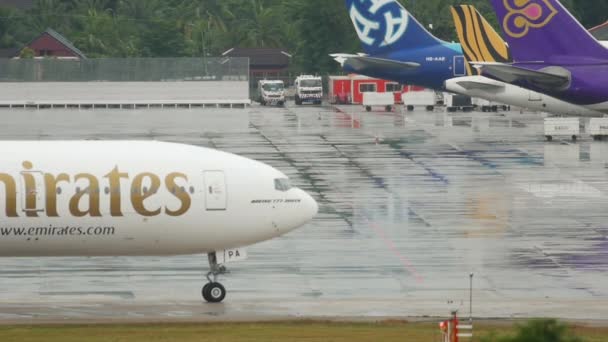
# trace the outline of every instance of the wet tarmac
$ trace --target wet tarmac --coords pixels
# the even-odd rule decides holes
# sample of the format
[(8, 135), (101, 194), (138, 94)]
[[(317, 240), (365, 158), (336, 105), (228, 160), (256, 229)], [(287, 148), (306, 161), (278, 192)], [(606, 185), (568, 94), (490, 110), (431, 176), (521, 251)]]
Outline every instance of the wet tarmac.
[(221, 278), (229, 292), (225, 305), (204, 304), (199, 294), (208, 265), (204, 256), (125, 258), (0, 259), (0, 322), (147, 321), (170, 320), (251, 320), (271, 318), (360, 318), (445, 316), (455, 308), (465, 315), (469, 313), (469, 273), (474, 273), (474, 315), (478, 317), (553, 317), (573, 319), (605, 320), (608, 313), (608, 142), (596, 142), (587, 137), (576, 143), (565, 141), (544, 142), (542, 116), (530, 113), (470, 114), (363, 112), (360, 107), (332, 107), (271, 108), (255, 107), (247, 109), (43, 111), (1, 110), (0, 139), (153, 139), (213, 147), (259, 160), (281, 169), (292, 178), (292, 183), (310, 192), (320, 204), (320, 214), (311, 224), (287, 236), (249, 248), (249, 261), (229, 266), (231, 273)]

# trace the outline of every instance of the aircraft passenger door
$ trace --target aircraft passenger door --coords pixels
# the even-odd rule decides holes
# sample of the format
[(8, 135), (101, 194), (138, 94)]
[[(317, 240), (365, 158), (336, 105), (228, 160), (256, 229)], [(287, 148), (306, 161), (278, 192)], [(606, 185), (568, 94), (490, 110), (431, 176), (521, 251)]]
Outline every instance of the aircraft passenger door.
[(21, 204), (23, 212), (44, 212), (46, 203), (44, 186), (45, 182), (43, 173), (38, 171), (25, 171), (21, 173), (22, 177), (21, 178)]
[(205, 186), (205, 190), (206, 210), (211, 211), (222, 211), (227, 209), (227, 193), (226, 189), (225, 176), (223, 171), (205, 171), (204, 174)]
[(454, 56), (454, 64), (453, 66), (454, 76), (466, 76), (465, 56)]

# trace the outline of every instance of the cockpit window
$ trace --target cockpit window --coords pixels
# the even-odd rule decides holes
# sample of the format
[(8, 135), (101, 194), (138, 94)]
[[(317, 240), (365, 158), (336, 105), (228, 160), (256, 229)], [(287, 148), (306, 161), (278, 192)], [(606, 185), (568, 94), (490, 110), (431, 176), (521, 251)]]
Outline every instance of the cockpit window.
[(289, 179), (284, 178), (286, 179), (275, 179), (275, 188), (276, 190), (285, 192), (290, 190), (292, 187)]

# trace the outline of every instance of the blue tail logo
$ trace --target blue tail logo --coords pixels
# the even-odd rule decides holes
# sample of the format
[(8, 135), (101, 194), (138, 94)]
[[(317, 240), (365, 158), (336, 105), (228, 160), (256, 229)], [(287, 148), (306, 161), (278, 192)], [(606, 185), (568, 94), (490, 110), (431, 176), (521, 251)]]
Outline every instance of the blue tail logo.
[(366, 45), (370, 47), (386, 47), (394, 44), (404, 35), (407, 30), (409, 19), (409, 15), (406, 10), (393, 0), (355, 0), (351, 2), (349, 13), (357, 33), (361, 41)]
[(347, 9), (358, 36), (366, 53), (373, 55), (380, 55), (402, 50), (415, 49), (444, 43), (431, 34), (396, 0), (345, 0)]

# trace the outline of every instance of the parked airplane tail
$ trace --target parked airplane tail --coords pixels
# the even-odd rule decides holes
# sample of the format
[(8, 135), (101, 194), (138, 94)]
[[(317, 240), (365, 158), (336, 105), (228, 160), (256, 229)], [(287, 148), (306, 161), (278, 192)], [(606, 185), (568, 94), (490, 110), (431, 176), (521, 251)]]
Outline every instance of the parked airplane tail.
[(584, 57), (588, 59), (608, 59), (608, 50), (601, 45), (571, 14), (558, 0), (491, 0), (497, 14), (499, 21), (516, 62), (547, 62), (567, 56)]
[(346, 0), (346, 4), (349, 14), (362, 45), (365, 53), (373, 56), (380, 55), (403, 49), (420, 48), (444, 43), (426, 30), (397, 0), (380, 0), (374, 1)]
[[(467, 62), (489, 62), (508, 63), (512, 62), (511, 52), (508, 45), (478, 11), (474, 6), (466, 5), (451, 6), (451, 10), (459, 39)], [(474, 74), (476, 70), (472, 70), (471, 66), (467, 63), (469, 74)]]

